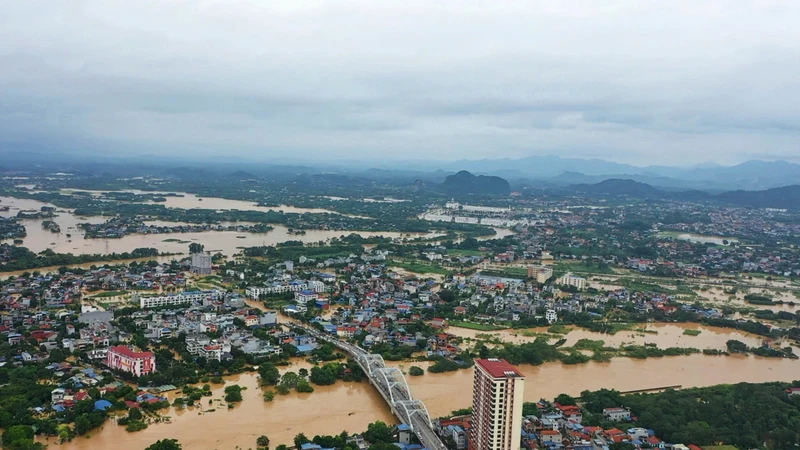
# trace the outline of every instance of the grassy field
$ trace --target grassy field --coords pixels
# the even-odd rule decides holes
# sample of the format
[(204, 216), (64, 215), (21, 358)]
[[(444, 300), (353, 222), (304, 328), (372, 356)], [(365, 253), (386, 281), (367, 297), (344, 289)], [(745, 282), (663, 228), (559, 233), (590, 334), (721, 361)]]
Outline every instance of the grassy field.
[(125, 295), (128, 293), (125, 291), (107, 291), (92, 295), (89, 298), (93, 299), (100, 298), (116, 297), (117, 296)]
[(191, 242), (175, 238), (169, 238), (167, 239), (162, 240), (162, 242), (171, 242), (185, 244)]
[(492, 276), (496, 276), (510, 278), (527, 278), (527, 268), (512, 267), (508, 267), (501, 270), (497, 270), (493, 269), (489, 270), (480, 270), (482, 275)]
[(605, 274), (612, 275), (617, 273), (609, 266), (587, 265), (581, 262), (559, 262), (552, 266), (554, 272), (565, 273), (571, 272), (575, 274), (583, 274), (587, 275), (598, 274)]
[(454, 249), (448, 249), (447, 252), (448, 255), (459, 256), (480, 256), (484, 253), (477, 250)]
[(430, 273), (442, 275), (449, 275), (452, 271), (440, 266), (432, 264), (428, 264), (421, 262), (408, 262), (395, 260), (390, 263), (391, 266), (417, 273)]
[(499, 326), (488, 324), (484, 324), (469, 322), (449, 322), (449, 325), (462, 328), (471, 329), (481, 331), (496, 331), (506, 329), (506, 327)]

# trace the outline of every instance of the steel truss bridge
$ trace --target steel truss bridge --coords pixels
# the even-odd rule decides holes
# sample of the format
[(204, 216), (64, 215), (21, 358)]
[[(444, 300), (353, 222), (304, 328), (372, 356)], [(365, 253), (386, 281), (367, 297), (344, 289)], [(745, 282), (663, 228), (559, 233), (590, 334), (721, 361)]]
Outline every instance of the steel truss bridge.
[(392, 367), (387, 367), (382, 356), (368, 353), (359, 347), (325, 334), (313, 328), (302, 327), (314, 336), (331, 343), (350, 354), (359, 365), (367, 376), (371, 384), (376, 387), (379, 392), (391, 409), (392, 413), (403, 423), (408, 425), (424, 447), (430, 450), (447, 450), (445, 446), (435, 431), (428, 410), (422, 401), (413, 398), (405, 376), (399, 369)]

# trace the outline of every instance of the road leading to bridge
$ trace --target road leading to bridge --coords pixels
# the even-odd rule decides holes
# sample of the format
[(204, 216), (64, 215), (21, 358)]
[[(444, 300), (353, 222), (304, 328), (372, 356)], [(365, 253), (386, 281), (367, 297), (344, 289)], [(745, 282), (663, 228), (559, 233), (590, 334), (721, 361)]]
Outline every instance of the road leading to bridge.
[(376, 387), (395, 415), (402, 422), (408, 425), (424, 447), (431, 450), (446, 450), (445, 446), (435, 431), (428, 411), (422, 400), (414, 399), (404, 375), (399, 369), (386, 366), (384, 359), (379, 355), (370, 354), (359, 347), (338, 339), (312, 328), (294, 323), (300, 326), (314, 337), (331, 343), (353, 356), (369, 379), (372, 384)]

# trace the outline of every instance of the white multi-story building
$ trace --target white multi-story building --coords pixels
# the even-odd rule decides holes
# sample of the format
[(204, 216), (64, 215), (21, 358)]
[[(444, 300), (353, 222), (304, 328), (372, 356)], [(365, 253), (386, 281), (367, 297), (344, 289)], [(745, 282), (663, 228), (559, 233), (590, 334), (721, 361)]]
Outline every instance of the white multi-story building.
[(473, 395), (472, 435), (471, 440), (475, 448), (483, 450), (519, 450), (521, 438), (523, 397), (524, 389), (524, 375), (505, 360), (493, 359), (475, 359)]
[(146, 297), (141, 297), (134, 293), (134, 302), (138, 298), (139, 303), (141, 308), (152, 308), (165, 306), (182, 305), (188, 304), (196, 302), (201, 304), (208, 300), (215, 301), (223, 299), (226, 293), (221, 290), (209, 290), (205, 291), (186, 291), (181, 293), (158, 296)]
[(575, 276), (571, 274), (568, 274), (560, 277), (556, 280), (555, 284), (575, 287), (579, 290), (585, 290), (587, 281), (585, 278)]
[(319, 298), (317, 293), (312, 290), (302, 290), (304, 291), (295, 292), (295, 302), (299, 305), (306, 305), (310, 302), (315, 302)]
[(326, 292), (326, 286), (322, 281), (311, 280), (306, 282), (276, 283), (272, 285), (263, 287), (251, 286), (246, 289), (246, 295), (253, 300), (259, 299), (261, 295), (265, 295), (278, 293), (295, 292), (306, 290), (312, 290), (318, 293)]
[(454, 216), (450, 215), (430, 213), (423, 215), (423, 219), (427, 221), (446, 222), (453, 222)]

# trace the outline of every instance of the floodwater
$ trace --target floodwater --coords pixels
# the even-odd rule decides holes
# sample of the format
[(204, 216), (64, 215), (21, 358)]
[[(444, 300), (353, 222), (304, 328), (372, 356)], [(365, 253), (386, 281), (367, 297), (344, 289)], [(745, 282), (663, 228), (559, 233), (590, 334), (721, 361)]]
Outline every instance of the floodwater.
[(484, 236), (476, 238), (478, 241), (482, 241), (494, 239), (501, 239), (505, 237), (514, 235), (514, 231), (512, 229), (506, 228), (492, 227), (495, 231), (496, 234), (492, 236)]
[[(129, 433), (110, 422), (89, 438), (78, 438), (72, 442), (50, 448), (68, 450), (92, 450), (97, 448), (142, 449), (159, 439), (174, 438), (180, 440), (184, 448), (207, 449), (255, 448), (255, 438), (263, 433), (269, 437), (273, 446), (283, 443), (290, 444), (295, 435), (302, 432), (308, 436), (362, 431), (372, 422), (379, 420), (392, 424), (397, 423), (377, 391), (367, 383), (339, 383), (328, 387), (315, 386), (315, 393), (277, 396), (272, 403), (265, 403), (255, 374), (243, 374), (229, 379), (228, 383), (248, 387), (243, 393), (243, 402), (230, 411), (216, 401), (209, 407), (207, 398), (203, 399), (201, 408), (205, 411), (216, 407), (216, 412), (201, 413), (199, 407), (180, 411), (170, 410), (171, 424), (156, 424), (141, 432)], [(622, 391), (680, 385), (684, 387), (707, 386), (722, 383), (788, 381), (800, 378), (800, 361), (749, 356), (714, 356), (693, 355), (638, 360), (617, 357), (610, 362), (573, 365), (549, 363), (538, 366), (523, 365), (518, 367), (526, 376), (525, 401), (536, 401), (542, 398), (552, 398), (561, 393), (577, 395), (582, 391), (608, 388)], [(424, 401), (433, 418), (443, 416), (456, 409), (471, 406), (473, 370), (466, 370), (407, 378), (414, 397)], [(427, 368), (430, 363), (390, 363), (391, 366), (400, 367), (406, 372), (411, 365)], [(223, 387), (213, 389), (215, 400), (223, 397)], [(281, 370), (296, 370), (310, 365), (302, 363)]]
[(733, 242), (739, 242), (736, 238), (729, 237), (711, 236), (692, 233), (674, 233), (667, 232), (659, 234), (662, 237), (672, 237), (676, 239), (697, 243), (709, 243), (719, 245), (725, 245), (724, 241)]
[[(280, 205), (272, 207), (258, 206), (256, 202), (253, 202), (212, 197), (204, 197), (193, 194), (182, 192), (174, 192), (181, 197), (171, 196), (166, 196), (166, 201), (157, 203), (165, 206), (169, 208), (196, 209), (229, 210), (257, 211), (266, 212), (272, 210), (277, 212), (294, 213), (302, 214), (305, 213), (318, 213), (341, 214), (331, 210), (319, 208), (304, 208), (287, 205)], [(106, 192), (125, 192), (140, 195), (144, 194), (161, 195), (165, 195), (169, 192), (145, 191), (130, 189), (132, 190), (112, 191), (106, 191), (88, 190), (80, 192), (88, 192), (96, 196)], [(62, 191), (66, 194), (79, 190), (67, 189)], [(156, 202), (143, 202), (152, 204)]]
[[(612, 334), (598, 333), (575, 327), (570, 327), (571, 331), (563, 336), (553, 335), (552, 343), (561, 338), (567, 339), (564, 346), (573, 346), (579, 339), (602, 340), (607, 347), (619, 347), (625, 345), (633, 345), (656, 344), (659, 348), (678, 347), (705, 349), (725, 349), (727, 341), (732, 339), (741, 341), (750, 346), (761, 346), (763, 337), (738, 330), (689, 323), (683, 324), (673, 324), (655, 323), (649, 324), (634, 325), (633, 328), (642, 329), (646, 331), (625, 330)], [(534, 341), (538, 334), (547, 334), (547, 327), (511, 330), (489, 331), (480, 331), (452, 326), (447, 329), (448, 333), (465, 338), (477, 339), (479, 335), (489, 335), (502, 341), (517, 344)], [(683, 334), (686, 329), (702, 331), (699, 335), (694, 336)]]
[[(230, 231), (216, 232), (169, 233), (142, 235), (130, 235), (117, 239), (84, 239), (84, 232), (77, 227), (80, 222), (101, 223), (108, 219), (99, 217), (80, 218), (65, 210), (60, 210), (53, 220), (61, 227), (61, 233), (53, 233), (42, 228), (41, 224), (42, 220), (34, 219), (21, 221), (26, 227), (28, 235), (24, 238), (22, 245), (37, 253), (49, 248), (58, 253), (89, 254), (103, 254), (129, 252), (136, 248), (153, 247), (158, 248), (160, 252), (177, 253), (184, 253), (188, 251), (188, 242), (198, 242), (205, 246), (206, 251), (222, 253), (229, 256), (240, 251), (239, 247), (271, 245), (291, 240), (306, 242), (317, 242), (355, 233), (365, 237), (382, 236), (392, 238), (434, 236), (439, 234), (359, 231), (307, 230), (304, 235), (296, 235), (288, 233), (288, 228), (273, 224), (274, 230), (267, 233), (251, 233)], [(0, 197), (0, 204), (11, 206), (10, 211), (0, 213), (7, 217), (15, 216), (19, 210), (39, 210), (41, 206), (53, 206), (38, 201), (5, 197)], [(11, 243), (12, 239), (1, 241)], [(170, 243), (164, 240), (175, 240)], [(72, 235), (69, 239), (66, 234)]]
[[(770, 305), (757, 305), (746, 302), (745, 297), (745, 292), (741, 292), (741, 290), (734, 295), (726, 294), (722, 288), (711, 288), (704, 291), (700, 290), (697, 291), (700, 296), (716, 304), (733, 306), (738, 308), (747, 307), (755, 309), (765, 309), (777, 312), (782, 311), (795, 312), (800, 311), (800, 300), (794, 292), (783, 291), (764, 289), (751, 289), (746, 293), (769, 296), (776, 301), (782, 301), (785, 303)], [(790, 306), (789, 302), (796, 303)]]
[[(162, 414), (170, 417), (172, 423), (153, 424), (143, 431), (130, 433), (112, 421), (107, 422), (101, 430), (90, 433), (91, 438), (80, 437), (68, 443), (56, 445), (57, 439), (50, 438), (51, 449), (72, 450), (91, 450), (102, 449), (141, 450), (160, 439), (178, 439), (185, 449), (214, 449), (255, 448), (257, 436), (266, 435), (270, 438), (272, 448), (282, 443), (291, 445), (295, 435), (302, 432), (311, 437), (318, 434), (332, 435), (347, 431), (351, 433), (364, 432), (369, 423), (379, 420), (392, 424), (398, 423), (377, 391), (367, 383), (338, 383), (332, 386), (315, 386), (315, 393), (299, 394), (295, 392), (285, 396), (277, 395), (272, 403), (264, 402), (256, 373), (247, 373), (227, 378), (227, 385), (237, 384), (248, 388), (242, 392), (243, 401), (232, 409), (227, 409), (224, 403), (216, 400), (224, 397), (224, 386), (213, 385), (213, 405), (208, 405), (208, 397), (202, 398), (200, 406), (177, 411), (173, 408)], [(287, 369), (295, 371), (302, 367), (311, 367), (303, 364), (293, 366)], [(171, 393), (170, 400), (176, 396)]]
[[(792, 381), (800, 378), (800, 360), (795, 360), (749, 356), (719, 356), (691, 355), (645, 359), (616, 358), (606, 363), (591, 362), (577, 365), (566, 365), (556, 362), (538, 366), (522, 365), (518, 367), (526, 377), (524, 399), (529, 402), (537, 401), (542, 398), (551, 399), (561, 393), (577, 396), (584, 390), (611, 389), (623, 391), (655, 388), (681, 384), (684, 388), (743, 382)], [(424, 401), (432, 417), (445, 415), (457, 409), (471, 406), (473, 370), (467, 369), (454, 372), (437, 374), (427, 373), (421, 377), (406, 376), (414, 396)], [(415, 365), (426, 368), (429, 362), (417, 363), (404, 363), (405, 368)]]

